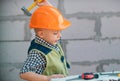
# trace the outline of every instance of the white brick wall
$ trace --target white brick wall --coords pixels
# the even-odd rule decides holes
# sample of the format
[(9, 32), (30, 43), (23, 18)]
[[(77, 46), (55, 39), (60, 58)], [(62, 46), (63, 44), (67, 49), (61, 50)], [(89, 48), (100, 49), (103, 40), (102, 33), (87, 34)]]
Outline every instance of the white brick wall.
[[(64, 16), (70, 20), (72, 24), (68, 29), (62, 32), (63, 36), (62, 35), (63, 40), (62, 45), (63, 43), (63, 48), (65, 52), (67, 59), (71, 62), (71, 66), (70, 75), (77, 74), (79, 74), (83, 72), (90, 72), (103, 71), (120, 70), (120, 59), (119, 61), (120, 55), (120, 24), (120, 4), (119, 6), (120, 1), (118, 0), (49, 0), (50, 2), (62, 12)], [(21, 66), (26, 57), (28, 48), (30, 43), (30, 41), (34, 36), (33, 30), (29, 30), (29, 25), (28, 27), (30, 17), (24, 15), (22, 11), (21, 12), (21, 7), (25, 6), (27, 8), (32, 4), (32, 0), (29, 1), (25, 0), (2, 0), (0, 4), (0, 57), (0, 81), (22, 81), (19, 77), (19, 71)], [(37, 7), (30, 12), (32, 13)]]

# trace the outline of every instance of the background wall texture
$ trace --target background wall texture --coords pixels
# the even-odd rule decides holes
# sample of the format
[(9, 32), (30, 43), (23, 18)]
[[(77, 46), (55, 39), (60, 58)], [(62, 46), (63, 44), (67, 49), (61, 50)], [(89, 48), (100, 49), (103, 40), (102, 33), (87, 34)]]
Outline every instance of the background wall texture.
[[(96, 72), (111, 71), (116, 70), (114, 71), (120, 70), (120, 0), (49, 0), (54, 6), (58, 8), (65, 17), (71, 21), (72, 25), (68, 29), (63, 31), (62, 34), (62, 46), (66, 55), (66, 57), (71, 63), (70, 75), (74, 75), (79, 74), (85, 72)], [(29, 46), (31, 39), (33, 39), (34, 35), (33, 30), (30, 30), (28, 25), (30, 17), (29, 16), (25, 16), (21, 10), (21, 7), (25, 6), (26, 8), (32, 4), (33, 0), (1, 0), (0, 7), (0, 81), (24, 81), (19, 78), (19, 71), (27, 55), (27, 50)], [(37, 7), (30, 12), (32, 13)]]

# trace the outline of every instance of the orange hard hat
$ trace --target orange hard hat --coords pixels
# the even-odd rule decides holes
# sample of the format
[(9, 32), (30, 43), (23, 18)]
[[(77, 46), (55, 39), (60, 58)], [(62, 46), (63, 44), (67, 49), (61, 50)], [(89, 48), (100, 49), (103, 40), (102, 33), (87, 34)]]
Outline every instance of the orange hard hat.
[(35, 13), (34, 11), (31, 17), (30, 24), (30, 28), (42, 28), (47, 29), (58, 30), (62, 30), (70, 26), (70, 22), (64, 18), (63, 17), (61, 14), (55, 7), (51, 6), (41, 6), (43, 7), (39, 7), (39, 8), (35, 10)]

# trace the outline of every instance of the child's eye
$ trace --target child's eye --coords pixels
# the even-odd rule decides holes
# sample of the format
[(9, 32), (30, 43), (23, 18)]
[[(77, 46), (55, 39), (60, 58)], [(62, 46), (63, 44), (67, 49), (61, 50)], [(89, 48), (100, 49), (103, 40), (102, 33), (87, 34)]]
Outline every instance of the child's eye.
[(56, 35), (59, 33), (55, 32), (52, 34)]

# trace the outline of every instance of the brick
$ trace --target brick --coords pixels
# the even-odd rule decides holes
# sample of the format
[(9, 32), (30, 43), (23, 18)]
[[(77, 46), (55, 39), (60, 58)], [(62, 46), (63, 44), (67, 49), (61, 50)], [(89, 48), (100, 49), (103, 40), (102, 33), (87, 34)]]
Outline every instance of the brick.
[(1, 27), (0, 28), (0, 33), (1, 37), (0, 40), (24, 40), (25, 35), (24, 28), (25, 30), (24, 26), (25, 22), (23, 21), (17, 21), (11, 22), (13, 21), (9, 22), (11, 21), (7, 21), (5, 22), (0, 22)]
[(110, 41), (104, 41), (96, 42), (93, 40), (83, 41), (77, 40), (75, 41), (74, 39), (73, 41), (69, 41), (67, 44), (66, 49), (67, 58), (72, 62), (77, 62), (86, 61), (90, 61), (94, 62), (92, 61), (97, 61), (105, 59), (119, 59), (120, 57), (119, 52), (120, 54), (120, 49), (119, 51), (120, 46), (120, 42), (119, 40), (115, 40), (110, 43), (108, 42)]
[(70, 19), (71, 23), (72, 23), (70, 27), (67, 29), (62, 31), (62, 38), (65, 39), (80, 39), (84, 38), (82, 39), (93, 37), (96, 33), (94, 31), (95, 26), (94, 28), (95, 21), (93, 20), (94, 21), (90, 20), (84, 19), (79, 20), (75, 18), (71, 18), (73, 19)]
[(118, 0), (88, 0), (90, 1), (86, 0), (74, 0), (76, 1), (72, 0), (69, 0), (69, 2), (66, 0), (65, 1), (64, 5), (65, 3), (65, 10), (67, 14), (79, 12), (112, 12), (110, 11), (115, 12), (119, 12), (120, 11), (119, 7), (120, 9), (120, 4), (119, 6), (120, 1)]
[(25, 58), (26, 59), (28, 48), (30, 44), (30, 42), (0, 42), (0, 50), (1, 54), (0, 56), (1, 60), (0, 63), (17, 63), (24, 62)]
[(120, 17), (113, 16), (113, 17), (108, 18), (110, 17), (106, 17), (102, 18), (102, 25), (101, 29), (102, 35), (103, 38), (108, 37), (120, 37)]

